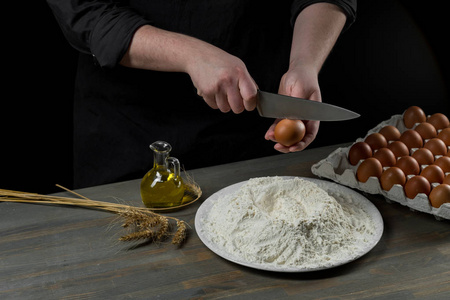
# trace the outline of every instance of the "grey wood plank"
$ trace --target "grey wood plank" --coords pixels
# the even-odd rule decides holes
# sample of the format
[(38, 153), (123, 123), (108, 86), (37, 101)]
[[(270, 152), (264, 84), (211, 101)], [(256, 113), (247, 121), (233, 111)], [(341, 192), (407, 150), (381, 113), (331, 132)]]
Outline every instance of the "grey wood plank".
[[(365, 256), (351, 263), (328, 270), (293, 274), (261, 271), (234, 264), (217, 256), (202, 244), (195, 232), (194, 224), (195, 212), (204, 200), (218, 190), (231, 184), (259, 176), (298, 176), (313, 177), (310, 167), (339, 146), (335, 145), (287, 155), (282, 155), (187, 171), (203, 189), (202, 199), (187, 208), (166, 214), (183, 219), (191, 226), (187, 242), (180, 248), (171, 244), (169, 240), (158, 244), (149, 244), (134, 248), (129, 244), (117, 241), (122, 232), (115, 215), (100, 211), (70, 207), (7, 203), (0, 203), (0, 299), (236, 299), (319, 299), (323, 298), (350, 299), (412, 299), (416, 298), (443, 299), (450, 297), (450, 221), (438, 221), (431, 215), (413, 211), (398, 204), (389, 204), (380, 195), (365, 195), (381, 212), (385, 225), (385, 231), (379, 244)], [(139, 179), (125, 182), (77, 190), (80, 194), (95, 200), (125, 203), (142, 207), (139, 194)], [(73, 196), (64, 191), (57, 195)]]

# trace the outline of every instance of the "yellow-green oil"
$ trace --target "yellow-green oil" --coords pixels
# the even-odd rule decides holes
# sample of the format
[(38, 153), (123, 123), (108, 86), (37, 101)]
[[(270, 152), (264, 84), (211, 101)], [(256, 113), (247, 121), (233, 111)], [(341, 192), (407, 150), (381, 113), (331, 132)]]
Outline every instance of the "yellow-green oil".
[(184, 186), (181, 177), (176, 175), (172, 172), (164, 170), (152, 169), (142, 178), (140, 189), (142, 201), (147, 208), (167, 208), (177, 206), (182, 203), (184, 192)]

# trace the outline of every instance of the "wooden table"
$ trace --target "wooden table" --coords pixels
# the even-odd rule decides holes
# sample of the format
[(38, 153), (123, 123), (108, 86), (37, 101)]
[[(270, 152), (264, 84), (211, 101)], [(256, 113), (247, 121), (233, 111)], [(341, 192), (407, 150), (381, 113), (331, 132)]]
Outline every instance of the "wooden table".
[[(187, 241), (181, 249), (167, 241), (159, 244), (147, 244), (137, 247), (117, 239), (123, 233), (115, 214), (81, 208), (0, 202), (0, 299), (215, 299), (219, 298), (238, 299), (278, 299), (283, 298), (304, 299), (331, 298), (359, 299), (366, 298), (389, 299), (410, 299), (415, 298), (450, 299), (450, 224), (449, 220), (437, 221), (432, 215), (412, 211), (398, 204), (389, 204), (379, 195), (366, 195), (378, 208), (384, 219), (385, 230), (381, 240), (373, 250), (358, 260), (336, 268), (308, 273), (281, 273), (257, 270), (232, 263), (217, 256), (202, 244), (195, 231), (194, 224), (195, 213), (203, 200), (223, 187), (258, 176), (290, 175), (314, 177), (310, 169), (312, 165), (336, 149), (338, 145), (308, 150), (298, 153), (269, 157), (188, 171), (204, 191), (201, 199), (185, 209), (168, 214), (186, 220), (191, 227)], [(80, 194), (95, 200), (125, 203), (141, 207), (139, 192), (139, 180), (124, 182), (78, 190)], [(63, 191), (62, 196), (73, 196)]]

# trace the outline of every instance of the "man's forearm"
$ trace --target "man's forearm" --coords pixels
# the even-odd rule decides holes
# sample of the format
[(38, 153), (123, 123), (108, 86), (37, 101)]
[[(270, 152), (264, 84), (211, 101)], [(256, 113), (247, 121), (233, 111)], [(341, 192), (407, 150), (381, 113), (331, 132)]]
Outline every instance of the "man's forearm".
[(298, 16), (295, 23), (290, 60), (290, 66), (306, 66), (312, 68), (318, 73), (340, 34), (346, 22), (346, 16), (338, 6), (328, 3), (317, 3), (306, 7)]
[(157, 71), (174, 72), (185, 72), (189, 75), (198, 93), (210, 107), (226, 112), (231, 110), (235, 113), (241, 113), (244, 109), (253, 110), (256, 106), (257, 85), (250, 75), (244, 63), (238, 58), (213, 45), (189, 36), (164, 30), (149, 25), (145, 25), (137, 30), (126, 53), (120, 62), (123, 66)]
[(213, 46), (195, 38), (181, 34), (160, 29), (149, 25), (144, 25), (136, 31), (128, 49), (121, 61), (120, 64), (128, 67), (153, 70), (157, 71), (178, 72), (186, 72), (188, 66), (199, 54), (211, 51), (216, 51), (217, 49), (211, 50)]

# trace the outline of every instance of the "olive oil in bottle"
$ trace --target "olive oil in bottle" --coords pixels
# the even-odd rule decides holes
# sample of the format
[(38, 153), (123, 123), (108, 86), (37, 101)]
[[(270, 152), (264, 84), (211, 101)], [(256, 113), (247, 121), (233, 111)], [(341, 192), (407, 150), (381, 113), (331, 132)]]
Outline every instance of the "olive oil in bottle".
[(169, 156), (172, 147), (167, 142), (157, 141), (149, 146), (153, 150), (154, 158), (153, 168), (143, 177), (140, 188), (141, 196), (143, 202), (146, 207), (153, 208), (168, 208), (181, 205), (184, 194), (184, 185), (180, 173), (180, 164), (177, 159)]

